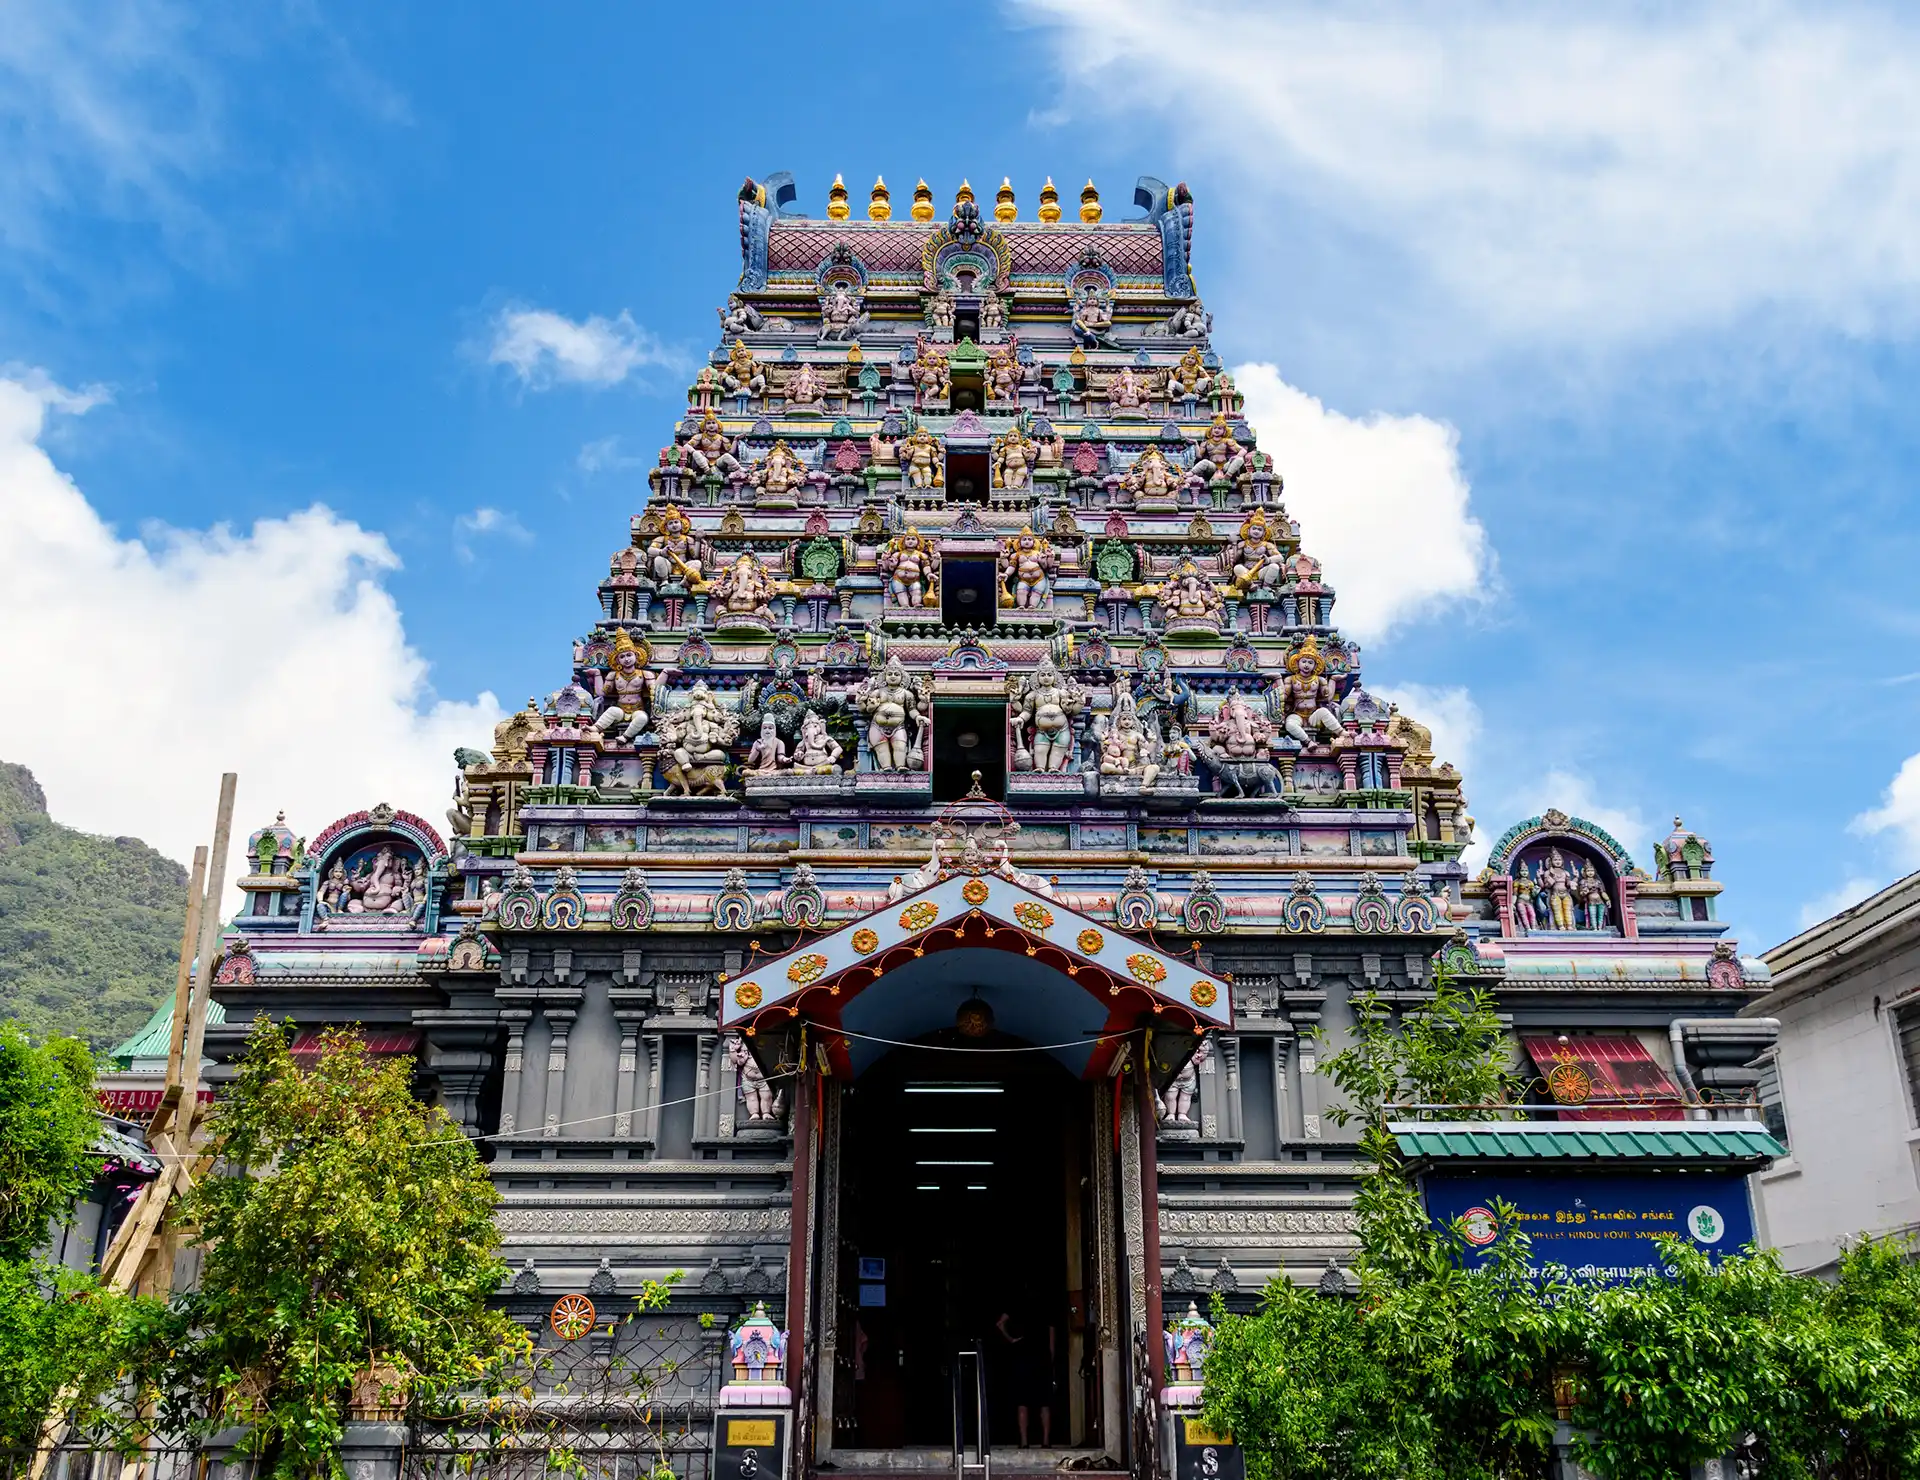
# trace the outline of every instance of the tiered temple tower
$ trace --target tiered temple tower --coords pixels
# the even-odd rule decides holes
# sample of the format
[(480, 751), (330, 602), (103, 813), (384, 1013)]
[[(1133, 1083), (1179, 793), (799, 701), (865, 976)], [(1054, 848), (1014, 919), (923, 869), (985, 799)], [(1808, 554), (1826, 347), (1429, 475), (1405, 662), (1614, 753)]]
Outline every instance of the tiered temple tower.
[(1056, 1328), (1061, 1437), (1121, 1459), (1170, 1301), (1250, 1300), (1269, 1277), (1316, 1282), (1351, 1249), (1352, 1132), (1335, 1127), (1315, 1060), (1343, 1035), (1363, 994), (1383, 1013), (1418, 1011), (1438, 965), (1500, 991), (1527, 1061), (1576, 1098), (1617, 1096), (1672, 1115), (1683, 1088), (1752, 1086), (1755, 1046), (1713, 1036), (1711, 1061), (1671, 1053), (1674, 1021), (1732, 1014), (1765, 977), (1719, 936), (1710, 848), (1678, 827), (1649, 875), (1600, 829), (1553, 812), (1509, 830), (1477, 880), (1459, 862), (1474, 833), (1459, 778), (1420, 725), (1366, 691), (1358, 647), (1335, 626), (1336, 592), (1284, 505), (1285, 449), (1262, 446), (1212, 342), (1190, 263), (1195, 211), (1187, 188), (1141, 177), (1132, 219), (1113, 221), (1091, 182), (1065, 211), (1050, 181), (1026, 221), (1008, 185), (984, 211), (966, 185), (939, 220), (924, 182), (901, 220), (878, 181), (861, 220), (837, 181), (824, 219), (797, 215), (784, 173), (740, 190), (741, 275), (678, 423), (549, 693), (499, 725), (488, 750), (463, 750), (449, 839), (416, 815), (374, 807), (302, 844), (283, 824), (263, 831), (219, 981), (232, 1025), (259, 1011), (368, 1026), (383, 1051), (418, 1053), (423, 1083), (492, 1156), (516, 1278), (502, 1297), (537, 1323), (558, 1294), (585, 1293), (615, 1312), (640, 1277), (687, 1269), (673, 1320), (767, 1303), (786, 1330), (813, 1454), (937, 1442), (947, 1412), (936, 1365), (1013, 1301)]

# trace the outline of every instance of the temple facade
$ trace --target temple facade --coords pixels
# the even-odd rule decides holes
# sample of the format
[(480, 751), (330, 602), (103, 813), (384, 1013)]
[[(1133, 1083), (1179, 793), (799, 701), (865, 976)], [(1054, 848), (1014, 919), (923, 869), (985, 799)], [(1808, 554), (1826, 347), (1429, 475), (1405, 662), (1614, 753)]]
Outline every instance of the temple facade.
[[(1458, 775), (1417, 719), (1368, 693), (1359, 649), (1336, 625), (1336, 590), (1284, 502), (1285, 447), (1262, 444), (1217, 353), (1193, 276), (1194, 207), (1188, 189), (1142, 176), (1120, 221), (1091, 183), (1064, 207), (1050, 181), (1025, 219), (1010, 185), (939, 208), (923, 181), (900, 213), (878, 181), (859, 213), (838, 179), (815, 217), (780, 173), (739, 191), (740, 270), (718, 336), (596, 592), (581, 591), (551, 690), (459, 753), (447, 826), (380, 804), (301, 839), (284, 820), (257, 832), (215, 988), (227, 1017), (208, 1042), (230, 1062), (258, 1012), (295, 1020), (307, 1045), (326, 1024), (362, 1024), (377, 1051), (416, 1055), (421, 1092), (440, 1101), (490, 1158), (513, 1277), (501, 1300), (555, 1344), (621, 1311), (642, 1279), (685, 1272), (660, 1327), (695, 1353), (760, 1304), (781, 1337), (799, 1469), (949, 1448), (958, 1353), (1028, 1334), (1014, 1388), (990, 1382), (991, 1436), (1010, 1441), (1018, 1393), (1047, 1395), (1031, 1436), (1096, 1468), (1150, 1467), (1153, 1411), (1189, 1304), (1250, 1305), (1270, 1279), (1340, 1287), (1353, 1244), (1354, 1141), (1315, 1065), (1367, 1011), (1417, 1013), (1441, 971), (1496, 992), (1537, 1099), (1571, 1116), (1701, 1116), (1712, 1099), (1750, 1099), (1764, 1042), (1728, 1023), (1767, 983), (1718, 923), (1711, 847), (1681, 826), (1642, 862), (1595, 825), (1552, 811), (1501, 831), (1483, 869), (1461, 864), (1476, 831)], [(718, 1360), (680, 1371), (691, 1412), (717, 1401)]]

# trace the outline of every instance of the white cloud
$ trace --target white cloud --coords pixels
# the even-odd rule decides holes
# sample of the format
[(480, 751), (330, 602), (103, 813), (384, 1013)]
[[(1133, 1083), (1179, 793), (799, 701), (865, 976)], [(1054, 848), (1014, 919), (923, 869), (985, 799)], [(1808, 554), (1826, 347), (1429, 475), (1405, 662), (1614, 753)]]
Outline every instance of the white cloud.
[(1316, 398), (1286, 383), (1272, 364), (1250, 363), (1233, 370), (1237, 386), (1245, 396), (1247, 418), (1284, 479), (1286, 508), (1301, 523), (1303, 547), (1322, 562), (1326, 578), (1336, 591), (1335, 619), (1342, 629), (1365, 643), (1446, 601), (1482, 596), (1489, 576), (1490, 555), (1484, 529), (1471, 514), (1469, 486), (1459, 464), (1457, 432), (1427, 416), (1374, 414), (1356, 419), (1328, 409)]
[(577, 455), (576, 464), (582, 474), (591, 477), (603, 472), (629, 469), (646, 465), (647, 459), (624, 451), (621, 437), (614, 435), (588, 442), (581, 447)]
[(619, 383), (636, 370), (656, 366), (670, 369), (681, 363), (681, 357), (665, 348), (624, 310), (616, 319), (595, 315), (578, 322), (549, 310), (510, 304), (496, 313), (486, 357), (489, 363), (509, 367), (523, 384), (541, 390), (562, 383), (604, 388)]
[(1435, 762), (1450, 762), (1461, 774), (1469, 814), (1477, 817), (1476, 835), (1461, 858), (1470, 874), (1478, 872), (1490, 850), (1492, 834), (1477, 820), (1483, 813), (1476, 803), (1480, 738), (1483, 726), (1482, 713), (1469, 691), (1463, 686), (1438, 687), (1412, 683), (1366, 686), (1376, 697), (1396, 705), (1408, 717), (1427, 727), (1432, 734)]
[(1555, 767), (1542, 775), (1519, 780), (1512, 790), (1511, 822), (1555, 808), (1599, 826), (1612, 835), (1641, 867), (1649, 867), (1654, 828), (1648, 818), (1637, 808), (1624, 809), (1606, 804), (1597, 798), (1591, 780), (1579, 773)]
[(1864, 900), (1882, 887), (1879, 880), (1862, 876), (1851, 876), (1835, 888), (1804, 903), (1799, 913), (1799, 928), (1804, 931)]
[(239, 772), (237, 840), (283, 807), (296, 831), (312, 836), (333, 819), (382, 800), (435, 819), (450, 795), (454, 746), (485, 744), (502, 711), (491, 692), (466, 703), (432, 699), (425, 660), (407, 641), (400, 610), (381, 582), (399, 563), (384, 537), (317, 505), (239, 533), (223, 525), (205, 531), (151, 530), (136, 540), (119, 537), (39, 444), (49, 410), (76, 403), (63, 392), (17, 378), (0, 378), (0, 631), (0, 691), (15, 697), (15, 710), (0, 755), (29, 766), (44, 783), (55, 818), (91, 832), (136, 836), (182, 861), (210, 834), (220, 771)]
[(1862, 813), (1852, 821), (1851, 830), (1859, 834), (1886, 837), (1903, 871), (1920, 867), (1920, 753), (1906, 759), (1883, 794), (1881, 805)]
[(458, 515), (454, 521), (454, 548), (459, 559), (470, 564), (476, 557), (475, 541), (487, 537), (503, 538), (517, 544), (531, 543), (534, 537), (513, 514), (488, 506), (481, 506), (468, 513)]
[(1182, 168), (1233, 186), (1215, 208), (1297, 234), (1323, 226), (1349, 242), (1385, 244), (1479, 329), (1527, 340), (1620, 342), (1781, 307), (1851, 331), (1912, 312), (1920, 282), (1920, 23), (1908, 8), (1777, 3), (1516, 7), (1483, 0), (1439, 7), (1401, 0), (1344, 9), (1292, 0), (1252, 7), (1218, 0), (1033, 0), (1023, 11), (1049, 28), (1074, 101), (1162, 144)]

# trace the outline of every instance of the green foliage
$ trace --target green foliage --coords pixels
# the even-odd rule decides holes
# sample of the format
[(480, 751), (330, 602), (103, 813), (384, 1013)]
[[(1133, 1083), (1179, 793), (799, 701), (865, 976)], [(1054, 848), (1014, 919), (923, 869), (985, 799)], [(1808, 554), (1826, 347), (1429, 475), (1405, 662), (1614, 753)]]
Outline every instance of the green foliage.
[(289, 1051), (289, 1029), (263, 1021), (255, 1029), (237, 1081), (221, 1098), (211, 1118), (213, 1149), (227, 1172), (198, 1182), (180, 1209), (206, 1249), (199, 1287), (176, 1301), (170, 1351), (152, 1376), (158, 1390), (211, 1426), (251, 1423), (251, 1442), (275, 1475), (328, 1473), (354, 1385), (370, 1372), (382, 1406), (443, 1403), (457, 1390), (484, 1387), (526, 1350), (526, 1335), (485, 1303), (506, 1275), (492, 1214), (497, 1195), (471, 1144), (441, 1109), (419, 1103), (410, 1091), (410, 1060), (376, 1060), (355, 1033), (327, 1032), (311, 1069), (298, 1066)]
[(66, 1394), (69, 1411), (78, 1411), (89, 1426), (127, 1366), (130, 1352), (140, 1343), (141, 1316), (151, 1320), (158, 1305), (101, 1289), (90, 1277), (50, 1265), (0, 1260), (0, 1451), (30, 1447), (57, 1394)]
[(18, 1019), (37, 1035), (72, 1035), (102, 1050), (133, 1032), (172, 989), (186, 904), (187, 871), (136, 839), (93, 836), (56, 823), (47, 816), (45, 796), (26, 767), (0, 762), (0, 1014)]
[(0, 1262), (19, 1263), (45, 1240), (51, 1220), (62, 1216), (93, 1179), (100, 1162), (91, 1149), (100, 1124), (92, 1086), (94, 1065), (85, 1045), (69, 1038), (36, 1044), (19, 1024), (0, 1021)]

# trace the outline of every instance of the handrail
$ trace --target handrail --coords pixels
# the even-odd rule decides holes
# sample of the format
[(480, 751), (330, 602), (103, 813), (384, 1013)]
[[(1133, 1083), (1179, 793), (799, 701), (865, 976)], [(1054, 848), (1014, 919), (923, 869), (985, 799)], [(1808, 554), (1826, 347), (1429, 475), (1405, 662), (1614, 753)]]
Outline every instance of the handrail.
[[(956, 1352), (952, 1370), (954, 1434), (952, 1454), (955, 1480), (969, 1480), (969, 1476), (977, 1476), (979, 1480), (991, 1480), (989, 1417), (984, 1357), (977, 1347)], [(963, 1399), (965, 1383), (964, 1373), (969, 1360), (973, 1367), (973, 1400), (978, 1460), (969, 1461), (967, 1457), (965, 1410)]]

